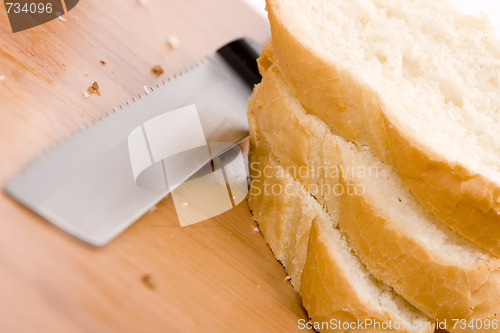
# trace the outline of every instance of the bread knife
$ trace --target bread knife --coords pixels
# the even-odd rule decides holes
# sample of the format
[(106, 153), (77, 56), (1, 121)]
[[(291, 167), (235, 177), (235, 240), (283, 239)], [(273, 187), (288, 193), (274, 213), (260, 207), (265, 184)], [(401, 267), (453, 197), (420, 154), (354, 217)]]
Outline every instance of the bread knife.
[[(148, 189), (137, 186), (131, 174), (127, 139), (130, 132), (148, 120), (169, 111), (188, 105), (195, 104), (202, 122), (204, 134), (208, 142), (227, 142), (236, 144), (248, 136), (248, 123), (246, 115), (247, 103), (254, 85), (261, 81), (256, 62), (262, 46), (247, 38), (241, 38), (225, 45), (207, 56), (196, 66), (177, 75), (138, 98), (110, 113), (100, 121), (71, 137), (40, 157), (32, 164), (7, 182), (4, 189), (8, 195), (66, 232), (94, 246), (102, 246), (109, 242), (169, 194), (169, 190)], [(184, 173), (186, 179), (205, 164), (193, 165), (190, 173)]]

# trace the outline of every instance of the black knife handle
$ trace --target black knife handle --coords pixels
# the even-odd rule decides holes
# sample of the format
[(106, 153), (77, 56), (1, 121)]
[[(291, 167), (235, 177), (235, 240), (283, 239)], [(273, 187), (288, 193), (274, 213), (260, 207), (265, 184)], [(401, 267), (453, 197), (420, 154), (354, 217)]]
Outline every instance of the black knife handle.
[(256, 42), (247, 38), (240, 38), (229, 43), (217, 50), (217, 53), (222, 56), (231, 67), (252, 87), (261, 81), (261, 76), (258, 70), (257, 61), (261, 50)]

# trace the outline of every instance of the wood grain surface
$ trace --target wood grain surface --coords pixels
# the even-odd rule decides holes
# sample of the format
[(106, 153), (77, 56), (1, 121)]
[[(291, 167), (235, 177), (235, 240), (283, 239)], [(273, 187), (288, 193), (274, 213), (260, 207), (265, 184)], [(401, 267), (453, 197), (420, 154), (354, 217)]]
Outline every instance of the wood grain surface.
[[(157, 210), (146, 215), (104, 248), (92, 248), (67, 235), (1, 193), (0, 201), (0, 332), (298, 332), (297, 319), (307, 318), (297, 295), (285, 278), (286, 274), (258, 233), (245, 202), (234, 209), (206, 222), (183, 228), (179, 228), (172, 200), (168, 198), (159, 203)], [(0, 79), (0, 124), (0, 184), (20, 171), (44, 151), (143, 91), (143, 85), (149, 86), (195, 63), (203, 56), (231, 39), (245, 35), (262, 42), (269, 36), (267, 23), (237, 0), (147, 0), (144, 6), (134, 0), (82, 0), (76, 8), (64, 15), (65, 21), (58, 19), (38, 27), (14, 34), (10, 30), (4, 5), (0, 4)], [(83, 93), (96, 80), (100, 86), (101, 94), (84, 97)], [(165, 42), (169, 35), (179, 36), (181, 45), (172, 51)], [(151, 72), (153, 65), (161, 65), (166, 72), (159, 77)], [(142, 280), (149, 275), (149, 284)]]

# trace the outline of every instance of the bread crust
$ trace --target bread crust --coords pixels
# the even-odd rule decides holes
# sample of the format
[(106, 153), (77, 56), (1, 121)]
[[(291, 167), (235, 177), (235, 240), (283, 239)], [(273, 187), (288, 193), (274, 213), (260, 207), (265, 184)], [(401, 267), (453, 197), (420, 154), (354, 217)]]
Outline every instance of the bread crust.
[[(278, 260), (282, 263), (290, 277), (290, 281), (296, 290), (300, 291), (302, 271), (305, 263), (307, 251), (307, 244), (312, 220), (316, 217), (317, 213), (311, 208), (311, 204), (306, 201), (307, 194), (300, 184), (283, 178), (279, 173), (279, 169), (276, 163), (270, 160), (269, 153), (263, 148), (256, 148), (256, 135), (252, 135), (251, 140), (252, 144), (249, 156), (249, 164), (251, 183), (248, 199), (248, 204), (263, 236)], [(291, 188), (277, 195), (273, 194), (273, 186), (283, 187), (287, 181)]]
[(500, 258), (500, 185), (480, 174), (471, 171), (464, 166), (444, 158), (409, 134), (404, 132), (402, 127), (384, 111), (386, 107), (376, 92), (358, 80), (341, 66), (321, 57), (296, 38), (280, 16), (278, 0), (267, 0), (267, 8), (271, 27), (276, 63), (287, 79), (297, 90), (298, 97), (308, 112), (316, 115), (325, 121), (335, 132), (360, 145), (368, 145), (381, 160), (395, 167), (405, 184), (425, 208), (459, 234)]
[[(258, 134), (251, 136), (251, 149), (248, 163), (255, 165), (251, 169), (251, 187), (248, 203), (267, 243), (286, 268), (292, 283), (299, 293), (312, 321), (324, 325), (320, 332), (363, 332), (367, 333), (386, 332), (390, 330), (379, 330), (372, 327), (348, 330), (340, 330), (324, 323), (346, 322), (351, 323), (363, 322), (367, 319), (381, 323), (401, 322), (397, 315), (386, 309), (381, 310), (363, 299), (364, 295), (360, 294), (352, 284), (352, 278), (342, 265), (341, 254), (331, 250), (331, 221), (320, 205), (311, 198), (300, 184), (289, 177), (283, 177), (276, 160), (269, 155), (264, 142), (258, 142)], [(275, 184), (282, 188), (288, 187), (293, 189), (277, 196), (265, 191), (264, 184), (265, 179), (267, 186), (273, 187)], [(415, 330), (401, 329), (396, 331), (404, 333), (431, 333), (435, 330), (433, 322), (429, 327)], [(272, 169), (264, 172), (263, 167)]]
[[(455, 265), (444, 262), (437, 256), (429, 251), (391, 221), (386, 212), (382, 211), (366, 196), (353, 194), (343, 196), (340, 223), (341, 228), (349, 238), (356, 253), (362, 259), (373, 274), (389, 285), (429, 316), (441, 321), (446, 320), (450, 322), (454, 319), (470, 318), (473, 314), (473, 310), (479, 305), (475, 302), (487, 300), (476, 296), (483, 293), (482, 289), (488, 289), (494, 293), (482, 296), (488, 298), (496, 298), (500, 296), (499, 289), (491, 290), (490, 283), (496, 283), (495, 279), (490, 280), (491, 273), (498, 269), (498, 262), (491, 261), (472, 266), (465, 266)], [(490, 304), (487, 318), (493, 314), (498, 308), (498, 304)], [(344, 184), (355, 181), (342, 179)]]
[[(389, 214), (376, 206), (371, 198), (364, 194), (355, 195), (345, 192), (341, 197), (314, 195), (328, 210), (340, 209), (339, 227), (345, 232), (357, 254), (366, 265), (373, 275), (392, 287), (400, 294), (431, 318), (442, 320), (469, 318), (492, 318), (500, 308), (499, 260), (495, 259), (486, 260), (470, 265), (446, 262), (438, 253), (432, 253), (422, 244), (400, 227), (396, 221), (392, 221)], [(273, 155), (277, 157), (283, 167), (306, 167), (309, 171), (295, 178), (305, 186), (320, 181), (314, 176), (313, 170), (319, 166), (335, 166), (340, 162), (338, 158), (340, 154), (335, 143), (339, 138), (325, 130), (326, 126), (314, 116), (296, 112), (292, 108), (290, 95), (277, 67), (271, 65), (260, 69), (266, 72), (261, 83), (255, 90), (249, 104), (249, 116), (251, 127), (251, 133), (256, 132), (267, 142)], [(333, 186), (337, 182), (344, 182), (343, 186), (347, 187), (356, 180), (343, 177), (322, 178)], [(273, 52), (269, 46), (263, 51), (263, 57), (269, 56)]]

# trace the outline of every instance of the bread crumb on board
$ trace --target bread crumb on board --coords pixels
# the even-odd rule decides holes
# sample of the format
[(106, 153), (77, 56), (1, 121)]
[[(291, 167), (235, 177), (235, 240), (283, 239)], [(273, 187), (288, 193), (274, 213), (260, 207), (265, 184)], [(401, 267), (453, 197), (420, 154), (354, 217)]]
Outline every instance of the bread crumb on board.
[(180, 40), (178, 36), (174, 35), (169, 35), (171, 36), (168, 36), (166, 41), (168, 46), (171, 50), (173, 50), (177, 49), (180, 45)]
[(253, 231), (255, 232), (259, 232), (259, 228), (257, 227), (253, 227)]
[(100, 60), (100, 62), (102, 65), (106, 65), (107, 64), (106, 61), (102, 60)]
[(162, 75), (164, 72), (163, 68), (159, 65), (155, 65), (151, 70), (152, 72), (158, 76)]
[(65, 22), (68, 20), (62, 16), (59, 16), (57, 17), (60, 21)]
[(83, 93), (82, 91), (83, 97), (88, 98), (90, 95), (86, 92), (84, 91)]
[(96, 81), (95, 80), (88, 89), (88, 93), (93, 94), (98, 94), (100, 97), (101, 93), (99, 84)]
[(291, 279), (291, 277), (287, 275), (285, 279), (286, 281), (290, 281)]
[(148, 287), (152, 289), (156, 289), (157, 287), (157, 283), (153, 276), (148, 274), (145, 274), (142, 278), (143, 283)]

